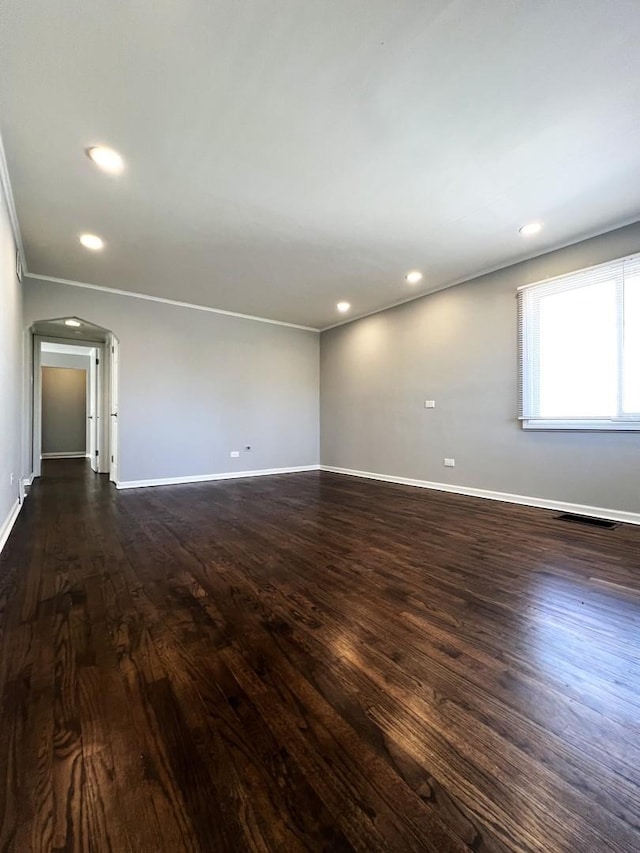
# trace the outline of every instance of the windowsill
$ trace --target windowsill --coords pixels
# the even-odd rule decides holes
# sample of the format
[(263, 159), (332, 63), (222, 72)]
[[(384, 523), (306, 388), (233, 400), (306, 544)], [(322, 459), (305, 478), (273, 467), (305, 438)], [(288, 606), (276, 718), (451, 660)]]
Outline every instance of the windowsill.
[(597, 420), (562, 420), (522, 419), (522, 428), (528, 430), (544, 430), (585, 431), (640, 431), (640, 421), (636, 420), (625, 421)]

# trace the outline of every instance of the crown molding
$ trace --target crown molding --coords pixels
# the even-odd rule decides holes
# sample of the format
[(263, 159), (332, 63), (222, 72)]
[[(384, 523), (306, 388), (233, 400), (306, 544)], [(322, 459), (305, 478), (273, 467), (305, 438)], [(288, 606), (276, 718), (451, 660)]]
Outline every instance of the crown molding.
[[(425, 297), (456, 286), (473, 282), (488, 275), (517, 267), (522, 264), (544, 257), (558, 251), (575, 246), (588, 241), (640, 223), (637, 215), (630, 219), (622, 221), (613, 228), (608, 228), (604, 231), (600, 229), (589, 232), (579, 238), (566, 241), (549, 248), (542, 252), (534, 252), (510, 263), (496, 265), (464, 277), (456, 279), (397, 300), (375, 309), (341, 320), (319, 329), (321, 333), (379, 314), (396, 307), (419, 300)], [(600, 263), (607, 263), (618, 258), (615, 256)], [(623, 257), (634, 253), (624, 253)]]
[(19, 252), (23, 270), (23, 275), (27, 274), (26, 260), (22, 238), (8, 169), (3, 141), (1, 131), (0, 134), (0, 185), (3, 192), (16, 245)]
[(264, 323), (313, 332), (319, 334), (320, 330), (316, 328), (257, 316), (244, 314), (216, 308), (146, 294), (71, 280), (28, 272), (25, 276), (32, 279), (103, 292), (111, 294), (166, 304), (176, 307), (184, 308)]

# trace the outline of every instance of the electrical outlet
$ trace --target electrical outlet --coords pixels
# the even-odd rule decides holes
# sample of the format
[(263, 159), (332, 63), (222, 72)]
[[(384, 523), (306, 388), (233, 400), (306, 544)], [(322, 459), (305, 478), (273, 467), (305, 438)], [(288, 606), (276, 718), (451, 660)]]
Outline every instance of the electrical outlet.
[(444, 466), (447, 467), (455, 467), (455, 459), (453, 458), (444, 458)]
[(14, 473), (11, 473), (10, 476), (10, 485), (13, 485), (14, 481)]
[(435, 400), (425, 400), (424, 403), (424, 407), (428, 409), (432, 409), (435, 408)]
[(238, 451), (231, 451), (230, 453), (230, 457), (232, 458), (236, 458), (240, 455)]

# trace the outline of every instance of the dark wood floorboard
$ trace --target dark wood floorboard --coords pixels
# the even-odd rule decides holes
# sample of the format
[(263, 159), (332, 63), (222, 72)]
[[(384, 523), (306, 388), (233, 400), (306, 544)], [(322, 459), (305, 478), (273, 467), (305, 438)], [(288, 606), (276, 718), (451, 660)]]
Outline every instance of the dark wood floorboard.
[(547, 853), (640, 852), (640, 528), (592, 529), (556, 521), (552, 512), (318, 473), (118, 492), (79, 460), (47, 461), (0, 559), (0, 852), (155, 853), (250, 851), (543, 851)]

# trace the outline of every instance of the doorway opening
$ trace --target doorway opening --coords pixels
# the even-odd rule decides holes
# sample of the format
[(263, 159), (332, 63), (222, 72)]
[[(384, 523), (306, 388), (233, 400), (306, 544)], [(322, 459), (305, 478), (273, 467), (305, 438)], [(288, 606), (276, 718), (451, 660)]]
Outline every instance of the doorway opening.
[(33, 342), (33, 391), (32, 468), (34, 477), (40, 477), (43, 459), (86, 458), (95, 473), (107, 474), (112, 482), (118, 483), (118, 377), (119, 349), (117, 337), (109, 330), (76, 317), (38, 321), (31, 326)]

